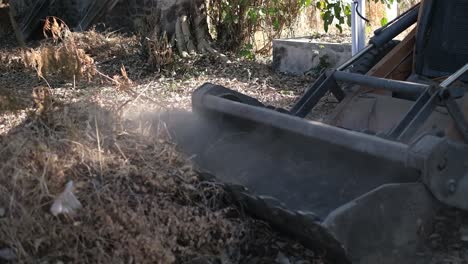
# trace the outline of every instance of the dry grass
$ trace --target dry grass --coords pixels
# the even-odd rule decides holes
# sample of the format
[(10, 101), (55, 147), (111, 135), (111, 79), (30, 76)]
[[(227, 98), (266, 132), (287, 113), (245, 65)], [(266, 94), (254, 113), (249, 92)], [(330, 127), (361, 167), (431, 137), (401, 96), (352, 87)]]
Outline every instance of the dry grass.
[(38, 76), (42, 78), (50, 77), (52, 75), (57, 75), (65, 79), (71, 80), (83, 78), (89, 80), (96, 74), (96, 67), (92, 58), (82, 49), (78, 47), (68, 27), (64, 22), (55, 17), (47, 17), (44, 27), (44, 35), (51, 38), (53, 42), (41, 45), (39, 48), (25, 51), (23, 55), (23, 60), (26, 65), (36, 70)]
[[(168, 143), (163, 128), (159, 135), (148, 135), (149, 127), (136, 121), (123, 122), (111, 112), (87, 101), (65, 104), (53, 100), (45, 87), (36, 90), (38, 106), (43, 110), (34, 112), (21, 124), (0, 138), (0, 207), (6, 210), (6, 215), (0, 219), (0, 247), (13, 249), (20, 263), (54, 262), (91, 263), (181, 263), (201, 256), (215, 256), (231, 263), (241, 263), (252, 251), (245, 245), (259, 247), (257, 239), (273, 239), (274, 234), (253, 231), (259, 227), (255, 222), (241, 219), (235, 209), (224, 203), (227, 198), (222, 189), (215, 184), (201, 181), (192, 170), (189, 162), (175, 151), (174, 146)], [(84, 207), (73, 217), (65, 216), (53, 217), (49, 210), (52, 203), (70, 179), (76, 183), (76, 195)], [(302, 255), (304, 249), (296, 244), (282, 247)], [(309, 258), (313, 261), (313, 254), (308, 252)]]
[[(136, 263), (171, 263), (175, 260), (173, 240), (164, 238), (180, 232), (177, 223), (185, 217), (205, 217), (203, 213), (183, 208), (166, 208), (171, 201), (170, 192), (184, 192), (183, 174), (189, 169), (183, 168), (184, 162), (174, 155), (171, 149), (163, 145), (158, 146), (153, 143), (146, 142), (131, 134), (123, 135), (118, 139), (114, 138), (113, 125), (109, 115), (96, 109), (89, 112), (84, 104), (83, 108), (63, 109), (59, 112), (42, 112), (39, 120), (30, 122), (28, 126), (17, 129), (2, 140), (2, 175), (7, 175), (1, 179), (2, 194), (0, 199), (3, 205), (7, 205), (7, 220), (0, 223), (0, 232), (3, 246), (14, 248), (19, 259), (26, 263), (47, 260), (73, 261), (75, 263), (112, 263), (117, 260), (132, 259)], [(63, 189), (65, 182), (74, 179), (78, 186), (77, 195), (85, 207), (75, 219), (52, 217), (47, 210), (54, 198)], [(159, 165), (167, 162), (173, 166), (173, 171), (163, 173)], [(152, 160), (141, 160), (141, 155)], [(187, 235), (197, 235), (190, 231)]]
[(138, 53), (140, 44), (136, 36), (126, 36), (112, 32), (98, 32), (93, 29), (87, 31), (78, 33), (71, 33), (71, 34), (75, 40), (76, 45), (96, 60), (101, 62), (118, 57), (123, 57)]
[[(168, 89), (169, 79), (161, 79), (142, 85), (134, 84), (121, 64), (121, 74), (112, 79), (115, 86), (100, 87), (95, 90), (50, 89), (46, 86), (39, 86), (31, 90), (33, 105), (26, 112), (26, 116), (1, 115), (12, 122), (0, 138), (0, 208), (6, 212), (0, 218), (0, 249), (11, 249), (19, 263), (55, 262), (74, 263), (190, 263), (193, 259), (208, 258), (223, 263), (273, 263), (278, 254), (284, 254), (293, 259), (304, 260), (315, 263), (314, 253), (293, 242), (279, 236), (263, 223), (247, 218), (238, 212), (222, 189), (214, 183), (201, 181), (192, 170), (190, 162), (178, 153), (167, 139), (163, 124), (147, 124), (119, 115), (144, 109), (162, 109), (153, 102), (168, 98), (169, 107), (177, 106), (173, 99), (187, 101), (190, 90), (181, 87), (194, 87), (208, 75), (188, 85), (183, 78), (177, 81), (178, 89)], [(53, 216), (50, 212), (51, 205), (71, 179), (76, 185), (75, 194), (84, 207), (73, 216)], [(160, 126), (159, 135), (149, 135), (150, 126)]]
[[(108, 58), (92, 55), (90, 51), (120, 42), (119, 38), (91, 32), (80, 34), (72, 33), (77, 49), (83, 50), (100, 65), (108, 60), (110, 68), (120, 69), (120, 74), (114, 78), (104, 77), (108, 84), (76, 90), (73, 83), (63, 87), (50, 89), (45, 83), (38, 86), (22, 78), (35, 72), (9, 70), (0, 76), (11, 87), (5, 95), (19, 101), (27, 98), (15, 97), (20, 91), (30, 93), (31, 100), (20, 104), (28, 106), (16, 113), (8, 106), (0, 116), (0, 210), (5, 210), (5, 214), (0, 216), (0, 249), (11, 249), (19, 263), (175, 263), (187, 263), (199, 259), (218, 261), (213, 263), (272, 263), (280, 255), (285, 255), (292, 260), (303, 260), (307, 263), (319, 263), (314, 253), (272, 231), (266, 224), (251, 219), (239, 213), (220, 186), (200, 180), (187, 159), (179, 154), (168, 140), (163, 124), (145, 124), (129, 114), (151, 109), (158, 110), (186, 105), (191, 91), (202, 82), (217, 78), (210, 74), (198, 74), (209, 65), (210, 71), (220, 68), (211, 61), (188, 61), (180, 65), (177, 75), (162, 76), (158, 74), (145, 81), (132, 81), (130, 77), (135, 75), (135, 68), (127, 65), (128, 46), (114, 47)], [(74, 216), (60, 215), (56, 217), (50, 213), (50, 206), (71, 179), (76, 185), (75, 195), (83, 206)], [(54, 42), (53, 38), (42, 42), (37, 50), (47, 46), (55, 52), (68, 42), (66, 38)], [(64, 78), (61, 74), (49, 75), (43, 72), (48, 80)], [(267, 89), (258, 84), (256, 92), (265, 93)], [(148, 134), (156, 125), (160, 134)], [(219, 72), (212, 72), (220, 75), (219, 80), (229, 80)], [(122, 55), (122, 61), (112, 60), (117, 55)], [(246, 82), (238, 90), (251, 85)], [(94, 40), (87, 44), (86, 39)], [(246, 70), (239, 65), (239, 70)]]

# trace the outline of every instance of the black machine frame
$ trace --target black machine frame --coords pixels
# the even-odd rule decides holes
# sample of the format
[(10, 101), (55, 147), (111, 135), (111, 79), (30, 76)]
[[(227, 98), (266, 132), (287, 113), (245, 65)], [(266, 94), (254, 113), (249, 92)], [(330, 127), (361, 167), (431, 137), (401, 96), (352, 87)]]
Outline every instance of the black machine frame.
[(371, 38), (370, 43), (367, 47), (336, 69), (322, 73), (321, 75), (298, 101), (294, 105), (289, 112), (292, 115), (303, 118), (307, 116), (314, 108), (320, 100), (330, 91), (338, 101), (342, 101), (346, 95), (337, 82), (337, 81), (361, 85), (416, 97), (418, 98), (404, 117), (387, 136), (388, 139), (400, 141), (404, 141), (409, 139), (416, 133), (418, 128), (426, 121), (437, 106), (441, 106), (446, 107), (448, 112), (454, 121), (458, 130), (463, 136), (464, 140), (468, 143), (468, 124), (464, 115), (455, 100), (463, 96), (465, 91), (461, 92), (456, 88), (448, 87), (465, 74), (468, 70), (468, 64), (460, 69), (445, 81), (439, 85), (432, 85), (403, 81), (392, 80), (353, 73), (346, 71), (351, 65), (373, 49), (384, 45), (412, 25), (417, 22), (420, 4), (415, 6), (387, 25), (375, 31), (375, 36)]
[[(414, 136), (417, 131), (424, 123), (438, 106), (445, 107), (455, 123), (464, 140), (468, 143), (468, 124), (463, 113), (455, 100), (463, 96), (464, 92), (457, 88), (450, 88), (451, 85), (468, 71), (468, 64), (460, 69), (441, 84), (426, 84), (388, 79), (353, 73), (346, 70), (373, 49), (381, 47), (405, 30), (417, 22), (420, 8), (420, 4), (418, 4), (385, 26), (375, 31), (375, 35), (371, 38), (368, 46), (336, 69), (323, 72), (316, 80), (289, 110), (266, 106), (265, 107), (300, 118), (306, 117), (327, 93), (331, 92), (338, 101), (342, 101), (346, 96), (345, 92), (337, 82), (363, 85), (417, 98), (413, 105), (403, 118), (384, 138), (395, 141), (406, 141)], [(253, 99), (238, 93), (234, 94), (230, 91), (230, 95), (223, 94), (218, 96), (219, 101), (237, 98), (236, 101), (252, 104)], [(255, 106), (264, 106), (259, 102), (255, 100)], [(217, 94), (213, 90), (210, 94)], [(419, 25), (421, 29), (425, 25)]]
[[(454, 82), (463, 78), (468, 70), (468, 65), (456, 65), (459, 69), (441, 83), (400, 81), (353, 73), (349, 69), (364, 56), (375, 49), (382, 48), (402, 32), (418, 22), (418, 29), (424, 28), (430, 19), (420, 19), (426, 11), (424, 5), (417, 5), (375, 32), (368, 46), (338, 68), (323, 72), (289, 110), (264, 104), (256, 99), (219, 85), (206, 83), (192, 93), (192, 110), (199, 118), (196, 122), (210, 120), (210, 137), (220, 137), (216, 151), (207, 151), (203, 145), (193, 153), (198, 154), (201, 167), (230, 183), (238, 180), (249, 188), (257, 188), (264, 193), (288, 199), (296, 195), (292, 190), (312, 199), (299, 198), (308, 203), (307, 207), (326, 219), (300, 220), (313, 228), (296, 228), (294, 219), (304, 219), (288, 209), (280, 210), (277, 204), (272, 205), (272, 209), (265, 209), (263, 197), (255, 197), (245, 194), (246, 190), (234, 191), (258, 217), (273, 223), (284, 231), (298, 237), (308, 245), (326, 248), (334, 256), (339, 256), (339, 263), (350, 263), (344, 249), (341, 244), (354, 246), (356, 239), (347, 241), (344, 237), (330, 235), (329, 231), (340, 233), (339, 226), (329, 219), (345, 218), (346, 226), (350, 226), (350, 219), (358, 219), (363, 228), (367, 228), (366, 223), (376, 219), (392, 219), (372, 212), (389, 212), (393, 210), (370, 210), (367, 202), (362, 215), (344, 215), (355, 210), (354, 203), (348, 200), (337, 208), (334, 203), (337, 195), (353, 199), (372, 199), (373, 195), (385, 194), (386, 188), (393, 188), (390, 204), (396, 205), (399, 215), (401, 202), (393, 202), (394, 197), (403, 197), (402, 201), (411, 200), (411, 218), (414, 213), (413, 195), (420, 193), (429, 199), (418, 203), (418, 208), (433, 207), (434, 198), (446, 205), (468, 211), (468, 169), (466, 162), (468, 151), (468, 123), (457, 101), (465, 95), (465, 88), (455, 87)], [(403, 96), (413, 104), (390, 131), (385, 134), (366, 133), (304, 119), (329, 92), (339, 101), (351, 98), (347, 90), (342, 89), (341, 83), (359, 85), (393, 92), (397, 96)], [(465, 142), (460, 142), (429, 133), (417, 133), (437, 108), (445, 108)], [(245, 168), (238, 163), (237, 152), (248, 160), (248, 170), (226, 169), (222, 166), (218, 167), (214, 161), (226, 162)], [(252, 136), (261, 142), (251, 148)], [(390, 239), (396, 230), (386, 226)], [(264, 185), (271, 186), (274, 191), (265, 192)], [(344, 228), (342, 233), (353, 234), (349, 229)], [(375, 179), (378, 190), (371, 185)], [(380, 208), (382, 200), (376, 199)], [(277, 160), (280, 165), (272, 166)], [(411, 192), (405, 188), (411, 185)], [(322, 204), (327, 206), (323, 212)], [(309, 234), (303, 230), (311, 230)]]
[[(256, 124), (280, 130), (359, 153), (390, 161), (410, 169), (420, 170), (422, 179), (438, 199), (449, 205), (468, 210), (468, 202), (465, 198), (468, 191), (468, 181), (464, 181), (465, 169), (464, 162), (457, 157), (468, 156), (468, 123), (456, 100), (464, 96), (465, 90), (450, 86), (468, 72), (468, 64), (464, 65), (440, 84), (434, 82), (427, 84), (405, 81), (400, 81), (353, 73), (346, 70), (374, 48), (382, 47), (399, 34), (418, 21), (419, 5), (417, 5), (386, 26), (376, 31), (367, 47), (336, 69), (322, 73), (300, 99), (288, 110), (265, 105), (253, 98), (218, 85), (206, 84), (198, 88), (192, 95), (192, 106), (195, 112), (218, 116), (226, 116), (247, 124)], [(364, 85), (417, 98), (402, 119), (386, 134), (372, 135), (312, 121), (305, 122), (304, 119), (325, 95), (329, 92), (341, 102), (346, 96), (345, 91), (339, 86), (338, 82)], [(454, 142), (445, 137), (425, 134), (415, 138), (419, 129), (439, 106), (446, 108), (457, 129), (463, 137), (465, 144)], [(444, 165), (434, 166), (437, 162)], [(444, 164), (449, 160), (451, 165)], [(418, 27), (424, 27), (419, 23)], [(451, 191), (448, 192), (447, 185)]]

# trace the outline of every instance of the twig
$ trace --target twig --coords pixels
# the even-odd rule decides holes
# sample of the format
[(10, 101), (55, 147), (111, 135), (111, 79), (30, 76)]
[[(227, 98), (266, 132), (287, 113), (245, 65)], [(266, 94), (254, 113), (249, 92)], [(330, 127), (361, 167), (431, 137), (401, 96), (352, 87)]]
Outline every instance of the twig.
[(146, 86), (138, 95), (134, 100), (135, 100), (135, 101), (139, 99), (141, 95), (147, 91), (152, 83), (154, 82), (154, 80), (150, 82), (146, 85)]
[(102, 158), (101, 151), (100, 138), (98, 124), (97, 120), (97, 116), (95, 113), (95, 122), (96, 132), (96, 136), (98, 147), (98, 156), (100, 168), (100, 175), (102, 178)]
[[(47, 84), (48, 88), (52, 90), (52, 88), (46, 78), (41, 75), (43, 74), (40, 74), (39, 77)], [(38, 72), (37, 68), (35, 67), (34, 67), (37, 72)]]
[(121, 149), (119, 145), (116, 143), (113, 144), (117, 147), (118, 150), (126, 161), (128, 161), (128, 159)]
[(119, 82), (113, 79), (107, 75), (100, 72), (101, 71), (96, 70), (96, 74), (97, 73), (111, 82), (113, 82), (115, 84), (119, 84)]
[(45, 163), (41, 177), (40, 184), (40, 185), (47, 196), (51, 197), (46, 181), (45, 176), (47, 172), (49, 163), (49, 159), (48, 156), (45, 160)]
[(133, 99), (128, 99), (130, 100), (127, 100), (117, 108), (116, 112), (120, 112), (123, 107), (124, 107), (129, 103), (133, 101)]

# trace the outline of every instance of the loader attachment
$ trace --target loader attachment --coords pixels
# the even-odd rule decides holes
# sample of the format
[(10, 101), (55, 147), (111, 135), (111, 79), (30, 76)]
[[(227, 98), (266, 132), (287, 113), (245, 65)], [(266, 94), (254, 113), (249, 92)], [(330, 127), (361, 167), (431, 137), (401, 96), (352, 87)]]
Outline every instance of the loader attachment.
[[(306, 120), (265, 108), (250, 105), (211, 95), (212, 91), (226, 89), (221, 87), (207, 84), (193, 94), (193, 104), (195, 111), (202, 111), (204, 116), (212, 119), (210, 123), (216, 124), (212, 130), (217, 132), (212, 141), (199, 155), (200, 165), (222, 179), (249, 187), (256, 193), (267, 194), (278, 198), (291, 209), (312, 211), (323, 219), (336, 208), (383, 184), (401, 182), (413, 182), (418, 180), (418, 172), (407, 167), (403, 158), (407, 155), (407, 146), (368, 135), (338, 128), (315, 122)], [(231, 90), (231, 96), (236, 96)]]
[[(333, 263), (424, 263), (425, 259), (416, 255), (423, 245), (424, 233), (420, 230), (430, 230), (432, 216), (438, 205), (434, 196), (451, 199), (467, 190), (462, 183), (466, 167), (459, 164), (458, 157), (467, 156), (467, 150), (463, 145), (450, 142), (446, 139), (426, 134), (410, 145), (376, 136), (349, 130), (303, 119), (262, 106), (254, 99), (220, 86), (206, 84), (193, 93), (193, 106), (195, 114), (190, 118), (179, 118), (172, 116), (171, 126), (175, 140), (184, 151), (193, 156), (198, 168), (211, 174), (224, 183), (246, 210), (313, 248), (322, 250), (325, 257)], [(449, 179), (456, 179), (457, 186), (454, 194), (446, 190)], [(459, 204), (459, 200), (451, 204), (463, 207), (468, 204)], [(432, 182), (434, 187), (427, 188)]]
[[(436, 210), (442, 204), (468, 211), (468, 167), (465, 162), (468, 157), (468, 124), (463, 110), (466, 86), (453, 86), (458, 79), (465, 80), (468, 66), (465, 61), (454, 66), (457, 70), (442, 82), (398, 80), (353, 72), (353, 65), (370, 51), (383, 46), (421, 17), (430, 15), (433, 6), (440, 7), (448, 2), (426, 0), (419, 11), (419, 4), (376, 33), (368, 47), (338, 68), (323, 73), (289, 110), (266, 105), (253, 98), (221, 86), (207, 83), (197, 89), (192, 96), (192, 113), (181, 113), (166, 118), (174, 139), (184, 152), (192, 156), (199, 169), (207, 175), (213, 175), (224, 184), (245, 210), (299, 240), (305, 245), (319, 250), (330, 263), (427, 263), (427, 259), (419, 254), (424, 251), (424, 241), (432, 225), (431, 221)], [(313, 121), (306, 118), (322, 97), (330, 93), (341, 102), (335, 115), (328, 124)], [(458, 134), (456, 138), (444, 134), (450, 123)], [(435, 33), (419, 22), (418, 30)], [(356, 84), (351, 90), (342, 89), (343, 84)], [(457, 17), (447, 22), (466, 23)], [(369, 88), (379, 90), (385, 93), (368, 92)], [(400, 46), (410, 46), (404, 39)], [(457, 11), (449, 8), (447, 12)]]

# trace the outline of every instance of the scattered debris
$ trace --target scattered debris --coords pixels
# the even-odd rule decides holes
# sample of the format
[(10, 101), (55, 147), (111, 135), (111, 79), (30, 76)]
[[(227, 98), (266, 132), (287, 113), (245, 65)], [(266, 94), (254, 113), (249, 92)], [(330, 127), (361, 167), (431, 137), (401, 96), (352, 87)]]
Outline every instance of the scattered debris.
[(15, 53), (11, 54), (0, 53), (0, 71), (17, 70), (22, 68), (23, 66), (23, 62), (21, 56), (16, 55)]
[(6, 214), (6, 209), (2, 207), (0, 207), (0, 218), (4, 217)]
[(66, 185), (65, 189), (54, 201), (49, 211), (53, 214), (51, 215), (57, 216), (61, 214), (70, 215), (74, 215), (76, 211), (82, 207), (81, 203), (79, 201), (76, 197), (73, 192), (74, 184), (73, 186), (73, 181), (69, 181)]

